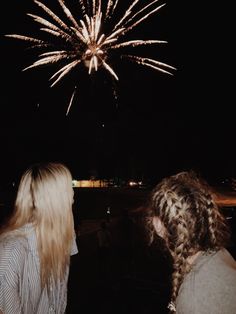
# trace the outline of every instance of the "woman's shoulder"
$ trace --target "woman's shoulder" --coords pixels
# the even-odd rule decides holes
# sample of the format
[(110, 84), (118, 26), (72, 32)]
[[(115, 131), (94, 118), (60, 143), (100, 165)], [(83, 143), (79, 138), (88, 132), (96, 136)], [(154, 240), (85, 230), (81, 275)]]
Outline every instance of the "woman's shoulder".
[(22, 234), (18, 232), (9, 232), (6, 234), (1, 236), (0, 243), (0, 253), (1, 251), (0, 258), (0, 267), (8, 263), (12, 263), (16, 260), (20, 260), (21, 257), (25, 255), (25, 254), (28, 250), (29, 246), (27, 237)]
[[(222, 249), (215, 252), (209, 253), (204, 253), (198, 262), (194, 270), (194, 275), (198, 277), (205, 282), (206, 285), (211, 285), (215, 284), (216, 285), (220, 282), (226, 282), (230, 283), (232, 281), (235, 288), (236, 288), (236, 262), (230, 253), (226, 249)], [(207, 278), (207, 281), (204, 279)]]
[(22, 269), (23, 269), (27, 252), (27, 243), (26, 239), (21, 236), (16, 236), (12, 234), (9, 234), (1, 239), (0, 242), (0, 278), (2, 286), (6, 285), (8, 286), (15, 287), (17, 282), (18, 275), (22, 273)]
[(217, 256), (218, 254), (219, 262), (220, 260), (221, 264), (223, 264), (228, 268), (235, 272), (235, 276), (236, 274), (236, 260), (234, 258), (227, 249), (223, 249), (219, 251), (218, 250)]
[[(236, 305), (235, 301), (236, 289), (236, 262), (226, 249), (213, 252), (205, 252), (200, 255), (191, 271), (187, 275), (182, 285), (177, 301), (180, 312), (189, 313), (213, 313), (217, 314), (224, 313), (236, 313)], [(192, 304), (188, 301), (192, 299)]]

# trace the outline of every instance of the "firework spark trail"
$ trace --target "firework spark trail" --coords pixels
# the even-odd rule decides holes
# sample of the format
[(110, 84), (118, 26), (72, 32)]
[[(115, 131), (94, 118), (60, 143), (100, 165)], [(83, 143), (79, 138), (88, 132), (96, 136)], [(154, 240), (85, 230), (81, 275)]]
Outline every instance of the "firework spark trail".
[(120, 20), (115, 26), (113, 30), (114, 30), (121, 25), (122, 25), (123, 21), (125, 21), (126, 18), (132, 13), (132, 9), (139, 1), (140, 0), (135, 0), (125, 12), (123, 16)]
[(69, 9), (67, 7), (62, 0), (57, 0), (61, 6), (64, 12), (68, 18), (76, 28), (80, 28), (79, 27), (77, 23)]
[(69, 112), (74, 99), (74, 98), (76, 91), (76, 85), (75, 88), (71, 97), (69, 105), (67, 109), (66, 115), (68, 115)]
[(80, 4), (82, 11), (84, 17), (86, 13), (86, 11), (85, 4), (83, 0), (79, 0), (79, 4)]
[(156, 3), (156, 2), (160, 0), (155, 0), (153, 1), (141, 9), (136, 13), (132, 16), (132, 18), (127, 21), (127, 23), (131, 21), (130, 20), (134, 19), (136, 16), (140, 14), (144, 11), (149, 7)]
[(165, 63), (161, 62), (158, 61), (153, 59), (140, 57), (132, 55), (122, 55), (122, 58), (127, 58), (139, 64), (147, 66), (160, 71), (167, 74), (173, 75), (172, 73), (163, 69), (162, 67), (165, 67), (170, 69), (175, 70), (175, 68)]
[(116, 1), (113, 6), (112, 9), (111, 15), (113, 15), (117, 5), (119, 1), (120, 0), (116, 0)]
[[(134, 47), (141, 46), (167, 43), (167, 41), (150, 39), (148, 40), (137, 39), (129, 40), (122, 40), (122, 37), (162, 8), (165, 4), (156, 5), (159, 0), (146, 1), (146, 5), (140, 7), (140, 0), (132, 0), (131, 3), (121, 16), (122, 16), (116, 23), (112, 23), (116, 16), (112, 20), (115, 10), (119, 3), (119, 0), (108, 0), (104, 8), (102, 8), (102, 0), (78, 0), (82, 16), (79, 20), (67, 6), (64, 0), (56, 0), (58, 3), (67, 21), (52, 11), (52, 10), (39, 0), (33, 0), (36, 5), (46, 14), (48, 18), (44, 18), (38, 15), (28, 13), (27, 15), (35, 22), (43, 26), (38, 30), (50, 35), (47, 40), (16, 34), (10, 34), (5, 36), (25, 41), (31, 44), (30, 48), (44, 49), (44, 52), (38, 54), (38, 60), (25, 68), (23, 70), (51, 64), (64, 64), (48, 79), (52, 82), (51, 87), (58, 83), (76, 67), (81, 64), (88, 68), (88, 75), (100, 68), (104, 68), (115, 80), (119, 79), (117, 74), (109, 63), (112, 57), (112, 52), (127, 47), (136, 48)], [(160, 61), (146, 57), (131, 55), (124, 55), (120, 52), (120, 59), (124, 58), (136, 63), (170, 75), (172, 74), (171, 70), (177, 70), (173, 67)], [(112, 25), (107, 33), (102, 32), (108, 18)], [(76, 87), (75, 86), (66, 114), (68, 114), (75, 96)]]
[(106, 18), (110, 16), (110, 11), (113, 12), (114, 12), (114, 8), (117, 4), (117, 3), (119, 0), (114, 4), (113, 0), (108, 0), (107, 5), (107, 7), (105, 15)]
[(121, 48), (123, 47), (132, 45), (134, 47), (141, 45), (155, 44), (166, 43), (167, 43), (166, 41), (156, 40), (132, 40), (130, 41), (124, 42), (119, 44), (113, 45), (109, 48), (112, 49), (116, 49)]
[[(124, 34), (131, 30), (143, 21), (156, 12), (166, 4), (163, 4), (159, 6), (150, 12), (148, 13), (137, 21), (130, 26), (126, 28), (124, 32), (122, 33)], [(134, 19), (132, 18), (128, 21), (132, 21)], [(127, 21), (128, 22), (124, 24), (126, 24), (129, 22)]]
[(61, 75), (51, 84), (51, 87), (55, 85), (58, 82), (68, 73), (76, 66), (82, 61), (80, 60), (76, 60), (66, 65), (60, 69), (55, 73), (54, 74), (49, 80), (51, 80), (59, 74)]
[(36, 0), (33, 1), (40, 7), (50, 16), (51, 16), (54, 21), (58, 23), (61, 27), (62, 28), (66, 31), (69, 31), (70, 33), (70, 29), (58, 16), (45, 5), (42, 3)]

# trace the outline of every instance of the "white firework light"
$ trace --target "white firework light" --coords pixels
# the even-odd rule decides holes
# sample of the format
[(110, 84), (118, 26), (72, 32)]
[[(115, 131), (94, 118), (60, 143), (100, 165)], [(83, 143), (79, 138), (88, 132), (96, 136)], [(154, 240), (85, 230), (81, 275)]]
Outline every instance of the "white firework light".
[[(119, 4), (119, 0), (78, 0), (78, 4), (80, 8), (81, 18), (77, 19), (74, 14), (64, 0), (57, 0), (61, 8), (63, 19), (42, 2), (34, 0), (35, 4), (40, 7), (43, 13), (46, 14), (47, 18), (41, 16), (27, 13), (35, 22), (41, 25), (40, 30), (49, 35), (48, 40), (16, 34), (11, 34), (6, 36), (25, 41), (31, 44), (31, 48), (37, 48), (41, 51), (38, 55), (38, 60), (23, 70), (45, 65), (56, 64), (61, 64), (60, 68), (51, 76), (50, 80), (53, 86), (60, 81), (77, 66), (83, 65), (88, 68), (88, 75), (102, 67), (117, 81), (119, 77), (109, 62), (109, 57), (113, 52), (125, 47), (135, 47), (145, 45), (162, 44), (168, 42), (161, 40), (125, 40), (124, 35), (162, 8), (166, 4), (159, 4), (158, 0), (146, 1), (145, 5), (140, 7), (140, 2), (145, 2), (142, 0), (133, 0), (126, 10), (117, 21), (115, 14)], [(172, 75), (171, 70), (175, 70), (175, 68), (165, 63), (150, 58), (133, 55), (129, 55), (120, 53), (120, 57), (125, 58), (138, 64), (149, 67), (155, 70)], [(74, 89), (66, 114), (68, 114), (75, 94)], [(109, 22), (110, 31), (104, 32), (102, 31)]]

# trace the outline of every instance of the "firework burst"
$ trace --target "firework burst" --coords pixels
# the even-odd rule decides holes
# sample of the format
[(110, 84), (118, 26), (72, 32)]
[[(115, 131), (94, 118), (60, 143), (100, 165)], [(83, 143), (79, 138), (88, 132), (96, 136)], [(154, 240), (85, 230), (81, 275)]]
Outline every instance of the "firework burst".
[[(25, 41), (30, 44), (30, 48), (39, 49), (38, 58), (35, 62), (24, 69), (25, 70), (46, 65), (57, 64), (61, 67), (50, 77), (51, 87), (58, 83), (75, 68), (82, 65), (88, 69), (88, 74), (103, 68), (111, 75), (114, 80), (119, 80), (118, 75), (115, 71), (110, 63), (111, 56), (114, 51), (119, 51), (121, 58), (125, 58), (136, 63), (170, 75), (172, 75), (171, 70), (175, 70), (175, 68), (165, 63), (150, 58), (127, 54), (122, 54), (122, 48), (166, 43), (166, 41), (158, 40), (143, 40), (139, 39), (129, 40), (125, 40), (124, 36), (138, 25), (161, 9), (166, 4), (158, 4), (158, 0), (147, 1), (143, 7), (139, 5), (144, 0), (132, 0), (129, 6), (117, 20), (116, 12), (119, 6), (119, 0), (77, 0), (81, 18), (77, 18), (64, 0), (57, 0), (60, 7), (63, 18), (54, 12), (41, 1), (35, 0), (33, 1), (42, 11), (45, 17), (29, 13), (27, 15), (40, 25), (40, 31), (48, 36), (48, 40), (17, 34), (9, 34), (5, 36)], [(68, 114), (75, 95), (75, 89), (71, 97), (66, 114)], [(109, 31), (104, 31), (106, 25), (109, 25)]]

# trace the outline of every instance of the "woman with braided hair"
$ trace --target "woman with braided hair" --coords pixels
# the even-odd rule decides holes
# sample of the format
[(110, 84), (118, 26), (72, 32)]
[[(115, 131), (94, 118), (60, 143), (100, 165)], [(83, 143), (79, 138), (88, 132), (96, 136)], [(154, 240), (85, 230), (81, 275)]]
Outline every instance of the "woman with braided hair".
[(214, 200), (214, 195), (206, 182), (192, 171), (179, 173), (163, 179), (153, 190), (150, 195), (148, 203), (148, 212), (147, 225), (150, 235), (151, 243), (157, 235), (161, 237), (173, 260), (172, 288), (171, 302), (168, 307), (171, 313), (175, 312), (178, 314), (231, 314), (236, 313), (236, 262), (226, 248), (229, 242), (230, 236), (230, 232), (224, 217), (221, 213)]

